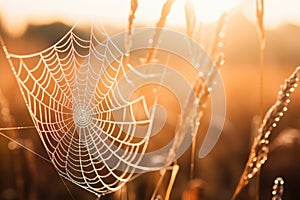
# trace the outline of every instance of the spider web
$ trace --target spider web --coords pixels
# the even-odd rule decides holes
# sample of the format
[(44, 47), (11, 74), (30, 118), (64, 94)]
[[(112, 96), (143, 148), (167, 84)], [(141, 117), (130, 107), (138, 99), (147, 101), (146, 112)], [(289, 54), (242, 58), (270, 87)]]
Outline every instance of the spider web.
[[(116, 191), (133, 178), (136, 171), (145, 170), (140, 164), (149, 144), (149, 134), (152, 128), (155, 109), (148, 111), (145, 95), (128, 101), (128, 94), (121, 93), (124, 86), (117, 84), (124, 76), (128, 86), (133, 82), (125, 73), (132, 70), (136, 77), (144, 79), (146, 75), (134, 70), (131, 65), (127, 65), (128, 58), (114, 43), (109, 37), (103, 27), (96, 26), (94, 21), (91, 26), (89, 34), (83, 35), (77, 31), (77, 24), (60, 40), (55, 44), (47, 49), (37, 53), (28, 55), (17, 55), (9, 53), (3, 43), (2, 45), (9, 61), (32, 119), (50, 159), (59, 175), (79, 186), (99, 196)], [(181, 134), (185, 133), (184, 129), (192, 123), (199, 121), (200, 115), (194, 115), (187, 112), (188, 116), (178, 133)], [(141, 108), (146, 117), (142, 120), (134, 111), (135, 106)], [(169, 153), (180, 145), (181, 137), (175, 139), (173, 147)], [(130, 44), (126, 44), (125, 54), (128, 51)], [(199, 111), (193, 108), (191, 112), (195, 114)], [(140, 138), (139, 130), (145, 130)], [(146, 170), (159, 169), (154, 167)], [(147, 60), (152, 58), (151, 53)], [(198, 131), (193, 129), (193, 133)]]
[[(25, 55), (17, 55), (6, 52), (27, 107), (44, 146), (52, 163), (59, 175), (79, 186), (97, 195), (110, 193), (119, 189), (132, 178), (140, 160), (147, 147), (148, 137), (134, 137), (138, 125), (147, 125), (151, 130), (151, 115), (146, 105), (145, 97), (141, 96), (130, 101), (124, 98), (117, 83), (118, 79), (125, 76), (127, 81), (131, 82), (126, 75), (128, 68), (123, 62), (124, 56), (115, 57), (123, 54), (109, 38), (103, 27), (99, 27), (92, 24), (87, 36), (79, 34), (76, 30), (78, 25), (74, 26), (64, 37), (51, 47), (35, 54)], [(148, 116), (144, 119), (136, 119), (133, 109), (136, 104), (142, 104), (143, 112)], [(118, 119), (114, 119), (114, 112), (119, 114)]]

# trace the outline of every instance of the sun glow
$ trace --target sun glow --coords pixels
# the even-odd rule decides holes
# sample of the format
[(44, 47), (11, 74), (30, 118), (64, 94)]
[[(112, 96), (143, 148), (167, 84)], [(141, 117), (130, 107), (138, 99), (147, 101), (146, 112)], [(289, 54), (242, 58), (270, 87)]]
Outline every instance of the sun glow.
[(196, 1), (194, 0), (194, 7), (196, 12), (195, 12), (198, 19), (199, 20), (208, 23), (213, 22), (218, 20), (223, 13), (229, 11), (235, 7), (238, 3), (240, 1), (236, 0), (216, 0), (200, 1)]
[[(74, 2), (57, 0), (50, 1), (42, 0), (27, 0), (23, 1), (17, 0), (9, 0), (11, 1), (0, 0), (1, 25), (5, 28), (6, 31), (12, 35), (16, 36), (20, 35), (25, 31), (28, 24), (40, 24), (51, 23), (56, 21), (60, 21), (68, 24), (72, 24), (76, 18), (87, 18), (93, 15), (101, 17), (107, 21), (107, 23), (127, 26), (127, 21), (130, 5), (130, 0), (112, 0), (108, 1), (104, 0), (94, 1), (95, 0), (77, 1), (72, 1)], [(202, 1), (190, 0), (194, 7), (196, 16), (198, 20), (208, 23), (217, 20), (220, 15), (225, 11), (235, 6), (238, 0), (216, 0)], [(136, 14), (136, 24), (154, 25), (159, 18), (164, 1), (160, 0), (141, 0)], [(185, 15), (184, 11), (186, 0), (176, 0), (173, 5), (167, 20), (167, 25), (176, 26), (185, 26)]]
[[(5, 29), (11, 36), (19, 36), (23, 34), (29, 24), (33, 24), (37, 25), (51, 23), (58, 21), (71, 25), (79, 18), (85, 19), (94, 16), (102, 18), (105, 23), (123, 28), (127, 27), (130, 4), (130, 0), (82, 0), (78, 1), (58, 0), (0, 0), (0, 19), (1, 27)], [(187, 1), (190, 1), (195, 11), (196, 18), (198, 22), (209, 23), (216, 21), (225, 11), (229, 11), (234, 8), (238, 9), (254, 22), (256, 22), (254, 6), (256, 2), (245, 0), (175, 0), (166, 22), (168, 26), (185, 26), (185, 5)], [(266, 26), (273, 24), (279, 24), (283, 22), (299, 23), (300, 15), (298, 11), (299, 3), (297, 0), (287, 0), (286, 4), (281, 4), (279, 0), (273, 0), (276, 1), (265, 5), (265, 18)], [(154, 26), (159, 18), (165, 0), (139, 0), (139, 5), (136, 14), (135, 25), (143, 25)], [(251, 13), (250, 18), (248, 13)]]

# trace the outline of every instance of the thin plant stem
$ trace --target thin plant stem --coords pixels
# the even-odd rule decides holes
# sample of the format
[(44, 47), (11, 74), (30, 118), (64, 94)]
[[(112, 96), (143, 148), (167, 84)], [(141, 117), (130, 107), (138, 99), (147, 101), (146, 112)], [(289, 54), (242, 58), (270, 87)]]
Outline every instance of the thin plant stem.
[(191, 156), (190, 171), (190, 179), (191, 181), (194, 177), (195, 163), (195, 159), (196, 143), (196, 136), (194, 136), (192, 143), (191, 152)]
[(135, 18), (135, 14), (137, 10), (138, 6), (138, 0), (131, 0), (130, 7), (130, 13), (128, 19), (128, 31), (127, 36), (125, 41), (125, 45), (126, 53), (128, 54), (130, 50), (131, 44), (131, 35), (133, 24)]
[(192, 0), (186, 0), (185, 7), (186, 26), (186, 31), (188, 36), (192, 38), (195, 31), (196, 23), (196, 17), (194, 7), (192, 4)]
[(159, 21), (156, 23), (156, 27), (158, 28), (155, 33), (153, 37), (153, 39), (152, 48), (149, 49), (148, 54), (146, 59), (146, 63), (149, 63), (152, 59), (154, 56), (156, 51), (155, 50), (155, 46), (156, 48), (160, 35), (161, 31), (159, 29), (163, 28), (165, 25), (166, 20), (171, 10), (172, 6), (174, 2), (174, 0), (166, 0), (166, 1), (163, 6), (160, 17)]
[(157, 193), (159, 188), (166, 173), (166, 168), (164, 168), (160, 170), (160, 173), (161, 175), (152, 194), (151, 199), (151, 200), (155, 200), (156, 196)]
[(283, 195), (284, 191), (284, 182), (283, 178), (279, 177), (277, 177), (274, 181), (274, 183), (272, 189), (272, 200), (282, 200)]
[(249, 157), (243, 172), (241, 176), (238, 184), (233, 195), (232, 200), (236, 199), (241, 191), (257, 173), (261, 168), (263, 164), (267, 161), (269, 150), (269, 138), (273, 130), (278, 124), (284, 114), (288, 109), (287, 107), (290, 102), (291, 93), (295, 91), (295, 89), (298, 85), (300, 69), (298, 66), (296, 69), (288, 79), (286, 79), (284, 84), (278, 94), (277, 100), (274, 104), (268, 111), (265, 115), (259, 129), (258, 135), (255, 137), (251, 148)]
[(264, 18), (264, 0), (256, 0), (256, 11), (257, 21), (260, 37), (260, 108), (261, 120), (263, 116), (263, 107), (264, 101), (263, 96), (264, 74), (264, 59), (265, 41), (265, 37)]
[(176, 178), (179, 170), (179, 165), (175, 164), (177, 165), (173, 165), (171, 176), (167, 190), (165, 196), (165, 200), (169, 200), (170, 198), (171, 192)]
[[(265, 38), (264, 19), (264, 0), (256, 0), (256, 9), (257, 21), (259, 29), (260, 35), (260, 90), (259, 88), (260, 94), (260, 112), (261, 120), (263, 119), (264, 105), (264, 58), (265, 42)], [(259, 200), (260, 186), (260, 169), (259, 169), (257, 174), (256, 187), (256, 200)]]

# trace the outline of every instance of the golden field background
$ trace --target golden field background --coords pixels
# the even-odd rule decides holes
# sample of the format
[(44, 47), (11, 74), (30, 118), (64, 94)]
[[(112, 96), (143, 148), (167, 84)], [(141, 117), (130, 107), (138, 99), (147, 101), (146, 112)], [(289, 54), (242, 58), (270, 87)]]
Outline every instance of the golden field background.
[[(204, 181), (205, 199), (230, 199), (247, 158), (253, 137), (253, 118), (260, 113), (260, 103), (259, 90), (260, 86), (259, 53), (259, 38), (256, 25), (249, 22), (241, 14), (237, 14), (229, 21), (224, 42), (225, 64), (222, 68), (221, 72), (226, 90), (227, 102), (227, 108), (226, 123), (219, 141), (211, 153), (204, 159), (196, 159), (196, 165), (195, 176)], [(23, 182), (25, 186), (24, 191), (26, 199), (71, 199), (66, 188), (54, 169), (51, 165), (21, 148), (10, 150), (8, 140), (0, 136), (0, 199), (18, 199), (17, 184)], [(275, 102), (278, 91), (285, 78), (289, 76), (297, 65), (300, 65), (300, 27), (289, 24), (285, 24), (273, 29), (267, 29), (266, 36), (265, 64), (263, 84), (264, 112)], [(279, 175), (285, 178), (285, 188), (284, 199), (298, 199), (300, 195), (297, 188), (300, 184), (300, 174), (299, 170), (300, 164), (300, 131), (296, 132), (296, 137), (291, 145), (282, 145), (271, 152), (269, 159), (262, 169), (261, 176), (261, 199), (271, 199), (271, 189), (273, 180)], [(36, 52), (50, 46), (70, 28), (60, 23), (41, 26), (30, 26), (26, 33), (18, 38), (14, 38), (4, 33), (4, 40), (10, 52), (23, 54)], [(14, 126), (33, 125), (18, 88), (18, 87), (2, 50), (0, 56), (0, 88), (4, 97), (8, 102), (11, 114), (14, 119)], [(296, 91), (293, 95), (289, 108), (274, 135), (288, 129), (300, 129), (300, 92)], [(142, 176), (128, 185), (128, 191), (134, 191), (138, 199), (148, 199), (159, 177), (158, 173), (153, 172)], [(179, 160), (180, 170), (173, 189), (171, 199), (180, 199), (189, 182), (189, 175), (190, 149)], [(34, 142), (31, 146), (36, 151), (45, 156), (47, 156), (39, 140), (37, 132), (33, 130), (25, 130), (17, 132), (16, 137)], [(75, 199), (96, 199), (93, 195), (71, 184), (66, 183)], [(253, 199), (255, 186), (251, 184), (242, 192), (241, 199)], [(118, 193), (106, 196), (102, 199), (120, 199)], [(0, 118), (0, 127), (7, 127), (5, 120)], [(20, 175), (16, 174), (16, 168), (20, 168)], [(4, 132), (11, 136), (11, 132)], [(18, 150), (19, 157), (15, 157)], [(163, 194), (164, 188), (159, 191)]]

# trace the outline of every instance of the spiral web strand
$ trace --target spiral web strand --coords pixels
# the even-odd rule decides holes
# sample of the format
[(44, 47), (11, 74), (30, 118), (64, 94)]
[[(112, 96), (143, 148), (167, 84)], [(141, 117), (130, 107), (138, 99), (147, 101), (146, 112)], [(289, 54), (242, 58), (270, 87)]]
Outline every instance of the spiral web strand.
[[(85, 189), (99, 196), (119, 189), (132, 178), (140, 160), (147, 147), (148, 137), (134, 137), (138, 125), (148, 125), (151, 130), (151, 115), (147, 108), (145, 98), (142, 96), (131, 101), (127, 100), (120, 91), (117, 84), (119, 78), (126, 75), (127, 66), (123, 64), (123, 56), (115, 57), (116, 52), (121, 53), (107, 35), (103, 27), (91, 26), (88, 40), (76, 33), (76, 24), (61, 40), (46, 50), (30, 55), (17, 55), (9, 53), (4, 45), (4, 50), (9, 61), (32, 119), (52, 163), (60, 176)], [(142, 103), (146, 119), (137, 120), (133, 111), (134, 105)], [(120, 119), (114, 119), (114, 112), (122, 113)], [(130, 82), (127, 76), (126, 80)]]

